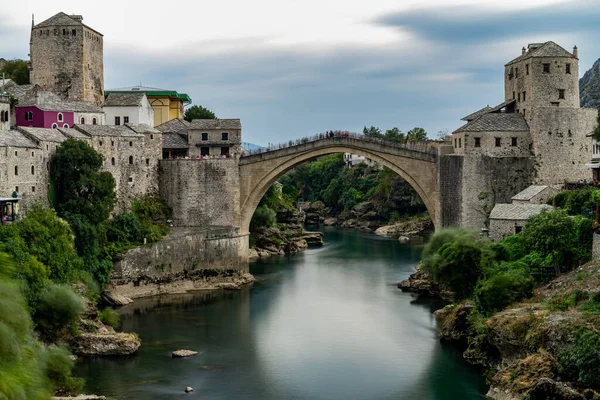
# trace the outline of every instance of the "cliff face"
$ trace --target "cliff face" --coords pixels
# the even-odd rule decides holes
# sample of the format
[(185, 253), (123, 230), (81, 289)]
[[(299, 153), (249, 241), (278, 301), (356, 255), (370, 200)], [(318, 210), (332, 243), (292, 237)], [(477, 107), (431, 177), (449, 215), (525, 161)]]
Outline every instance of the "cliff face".
[(588, 108), (597, 108), (600, 104), (600, 58), (593, 65), (591, 69), (587, 71), (579, 81), (580, 91), (580, 97), (581, 107)]

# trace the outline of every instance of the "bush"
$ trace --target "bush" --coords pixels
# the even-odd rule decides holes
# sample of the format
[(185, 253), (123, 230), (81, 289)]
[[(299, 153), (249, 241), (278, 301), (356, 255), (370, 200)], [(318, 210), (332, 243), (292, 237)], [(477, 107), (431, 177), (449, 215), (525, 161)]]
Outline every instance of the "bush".
[(276, 212), (265, 205), (264, 205), (257, 208), (253, 215), (250, 225), (250, 230), (254, 232), (261, 228), (271, 227), (275, 225), (276, 221)]
[(560, 354), (559, 360), (561, 367), (561, 371), (568, 379), (576, 379), (586, 385), (596, 389), (600, 389), (600, 336), (595, 332), (589, 329), (585, 328), (578, 332), (576, 343), (571, 349)]
[(84, 379), (72, 377), (72, 370), (75, 363), (71, 360), (69, 351), (66, 348), (54, 346), (48, 346), (42, 353), (42, 359), (46, 376), (47, 376), (54, 388), (55, 393), (61, 395), (75, 395), (80, 392), (84, 385)]
[(98, 318), (103, 324), (108, 325), (114, 328), (117, 327), (120, 321), (120, 317), (118, 313), (118, 312), (111, 308), (106, 307), (102, 311), (98, 313)]
[(44, 291), (41, 296), (35, 312), (35, 318), (37, 325), (37, 329), (40, 333), (43, 339), (49, 341), (55, 341), (62, 337), (67, 337), (74, 332), (76, 328), (75, 324), (80, 314), (85, 310), (85, 301), (69, 287), (64, 285), (50, 284)]
[(511, 267), (507, 270), (498, 272), (487, 279), (483, 279), (479, 281), (475, 290), (475, 300), (478, 307), (482, 313), (488, 315), (494, 312), (502, 310), (512, 303), (525, 298), (531, 297), (533, 293), (534, 281), (528, 270), (529, 269), (516, 267)]

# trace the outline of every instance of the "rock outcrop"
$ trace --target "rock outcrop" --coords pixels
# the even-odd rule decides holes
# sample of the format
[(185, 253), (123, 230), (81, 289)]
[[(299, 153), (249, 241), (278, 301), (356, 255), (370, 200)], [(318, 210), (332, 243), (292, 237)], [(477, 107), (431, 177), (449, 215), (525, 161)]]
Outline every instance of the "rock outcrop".
[(175, 358), (185, 358), (197, 355), (198, 354), (200, 354), (196, 351), (194, 351), (185, 349), (181, 349), (172, 352), (172, 357)]
[(139, 337), (135, 334), (129, 333), (117, 332), (111, 327), (106, 326), (97, 321), (85, 320), (81, 320), (80, 325), (81, 333), (73, 338), (70, 343), (73, 353), (82, 356), (114, 356), (131, 355), (138, 351), (141, 344)]
[(597, 108), (600, 104), (600, 58), (593, 65), (591, 69), (587, 71), (579, 81), (580, 93), (580, 101), (581, 107), (590, 108)]

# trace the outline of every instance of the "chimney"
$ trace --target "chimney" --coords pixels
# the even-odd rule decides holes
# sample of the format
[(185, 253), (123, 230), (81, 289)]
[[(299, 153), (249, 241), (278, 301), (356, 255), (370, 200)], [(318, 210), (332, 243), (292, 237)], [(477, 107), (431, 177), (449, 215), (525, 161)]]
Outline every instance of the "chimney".
[(526, 53), (526, 49), (524, 46), (522, 49), (522, 55), (525, 55)]
[(578, 58), (578, 49), (576, 45), (573, 48), (573, 53), (572, 53), (575, 58)]

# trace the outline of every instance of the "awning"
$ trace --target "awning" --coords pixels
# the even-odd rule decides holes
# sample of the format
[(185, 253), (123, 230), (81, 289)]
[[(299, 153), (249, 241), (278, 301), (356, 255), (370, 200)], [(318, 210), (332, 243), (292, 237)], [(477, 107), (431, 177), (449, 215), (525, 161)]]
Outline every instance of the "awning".
[(600, 168), (600, 161), (599, 163), (595, 163), (585, 164), (585, 166), (589, 168), (596, 169)]

